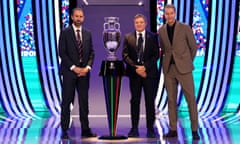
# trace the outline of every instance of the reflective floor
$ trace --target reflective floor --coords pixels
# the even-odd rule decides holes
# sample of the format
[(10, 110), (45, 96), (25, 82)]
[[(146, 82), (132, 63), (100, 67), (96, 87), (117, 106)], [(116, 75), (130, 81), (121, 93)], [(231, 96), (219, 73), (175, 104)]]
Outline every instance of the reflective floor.
[[(121, 143), (162, 144), (180, 144), (184, 143), (190, 144), (194, 143), (199, 144), (203, 143), (216, 144), (240, 144), (240, 115), (232, 113), (227, 114), (220, 117), (207, 117), (201, 116), (199, 123), (200, 127), (199, 131), (201, 139), (198, 141), (193, 141), (192, 139), (189, 118), (186, 113), (183, 112), (179, 114), (178, 133), (178, 138), (165, 139), (161, 136), (168, 131), (168, 119), (167, 115), (157, 115), (156, 124), (156, 131), (158, 134), (157, 138), (146, 138), (145, 115), (141, 115), (140, 124), (139, 123), (140, 138), (130, 138), (118, 140), (103, 140), (99, 139), (100, 136), (104, 136), (109, 134), (109, 132), (106, 115), (90, 115), (90, 125), (93, 131), (99, 136), (95, 138), (81, 138), (81, 131), (80, 124), (78, 116), (73, 115), (72, 120), (71, 126), (69, 131), (70, 140), (61, 140), (61, 129), (59, 125), (59, 117), (44, 115), (39, 116), (27, 119), (26, 118), (22, 119), (8, 118), (0, 115), (0, 143), (13, 144), (23, 143), (26, 144), (60, 144), (58, 143), (67, 144), (90, 144), (95, 143), (100, 144)], [(126, 136), (129, 130), (130, 126), (130, 119), (129, 115), (119, 115), (117, 125), (117, 136)]]

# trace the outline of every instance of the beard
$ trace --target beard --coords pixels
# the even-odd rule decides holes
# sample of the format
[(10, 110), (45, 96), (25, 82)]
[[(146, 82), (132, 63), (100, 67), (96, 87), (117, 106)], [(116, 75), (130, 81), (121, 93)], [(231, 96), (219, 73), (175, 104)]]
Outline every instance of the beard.
[(75, 26), (79, 27), (80, 25), (81, 27), (82, 23), (81, 21), (77, 21), (73, 22)]

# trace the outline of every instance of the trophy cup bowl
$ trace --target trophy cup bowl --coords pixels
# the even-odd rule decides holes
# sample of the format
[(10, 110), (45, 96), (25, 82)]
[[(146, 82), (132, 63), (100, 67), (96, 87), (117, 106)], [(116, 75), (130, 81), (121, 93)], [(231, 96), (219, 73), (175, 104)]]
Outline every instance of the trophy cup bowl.
[(117, 60), (116, 51), (118, 48), (120, 44), (121, 36), (120, 28), (119, 19), (118, 17), (104, 17), (104, 21), (105, 21), (103, 25), (104, 29), (103, 32), (103, 40), (105, 49), (109, 52), (108, 53), (107, 60), (111, 61), (115, 61)]

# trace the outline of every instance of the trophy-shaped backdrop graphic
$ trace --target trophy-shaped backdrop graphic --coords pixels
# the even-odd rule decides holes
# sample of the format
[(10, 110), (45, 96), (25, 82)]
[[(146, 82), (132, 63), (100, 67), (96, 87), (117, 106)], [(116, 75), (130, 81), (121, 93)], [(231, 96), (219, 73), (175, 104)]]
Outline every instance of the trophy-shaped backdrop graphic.
[(118, 60), (117, 61), (116, 51), (118, 48), (120, 44), (120, 38), (121, 34), (120, 29), (119, 18), (117, 17), (105, 17), (104, 19), (105, 21), (103, 25), (104, 28), (103, 33), (103, 38), (104, 46), (107, 50), (108, 51), (108, 55), (107, 60), (103, 60), (101, 65), (100, 76), (102, 76), (104, 89), (106, 108), (108, 121), (109, 129), (109, 135), (99, 137), (99, 139), (126, 139), (127, 137), (119, 135), (117, 135), (117, 123), (118, 111), (120, 94), (121, 86), (121, 79), (124, 74), (124, 65), (122, 61)]
[(104, 46), (107, 50), (108, 51), (108, 55), (107, 60), (113, 61), (117, 60), (116, 51), (118, 48), (120, 44), (121, 38), (120, 26), (119, 22), (119, 18), (117, 17), (105, 17), (104, 20), (105, 21), (103, 25), (104, 28), (103, 33), (103, 38)]

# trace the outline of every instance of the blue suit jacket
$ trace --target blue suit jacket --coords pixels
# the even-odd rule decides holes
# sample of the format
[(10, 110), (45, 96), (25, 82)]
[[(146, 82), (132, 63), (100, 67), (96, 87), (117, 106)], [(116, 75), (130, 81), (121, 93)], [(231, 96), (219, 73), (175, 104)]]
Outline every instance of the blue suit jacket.
[[(147, 75), (147, 77), (158, 77), (157, 61), (159, 57), (159, 49), (158, 44), (157, 35), (148, 31), (146, 31), (145, 40), (145, 46), (143, 56), (144, 65), (146, 69)], [(132, 32), (125, 35), (125, 39), (124, 39), (122, 55), (123, 59), (127, 65), (126, 68), (126, 72), (127, 76), (132, 76), (137, 75), (135, 69), (136, 71), (137, 59), (137, 53), (138, 49), (136, 43), (136, 32)]]
[[(61, 58), (60, 73), (62, 74), (65, 72), (70, 71), (70, 67), (73, 65), (80, 66), (78, 49), (76, 37), (72, 26), (70, 26), (65, 29), (61, 31), (59, 41), (59, 54)], [(90, 31), (86, 30), (87, 29), (82, 28), (82, 34), (83, 54), (83, 67), (87, 66), (92, 66), (94, 59), (94, 53), (92, 41), (92, 37)]]

